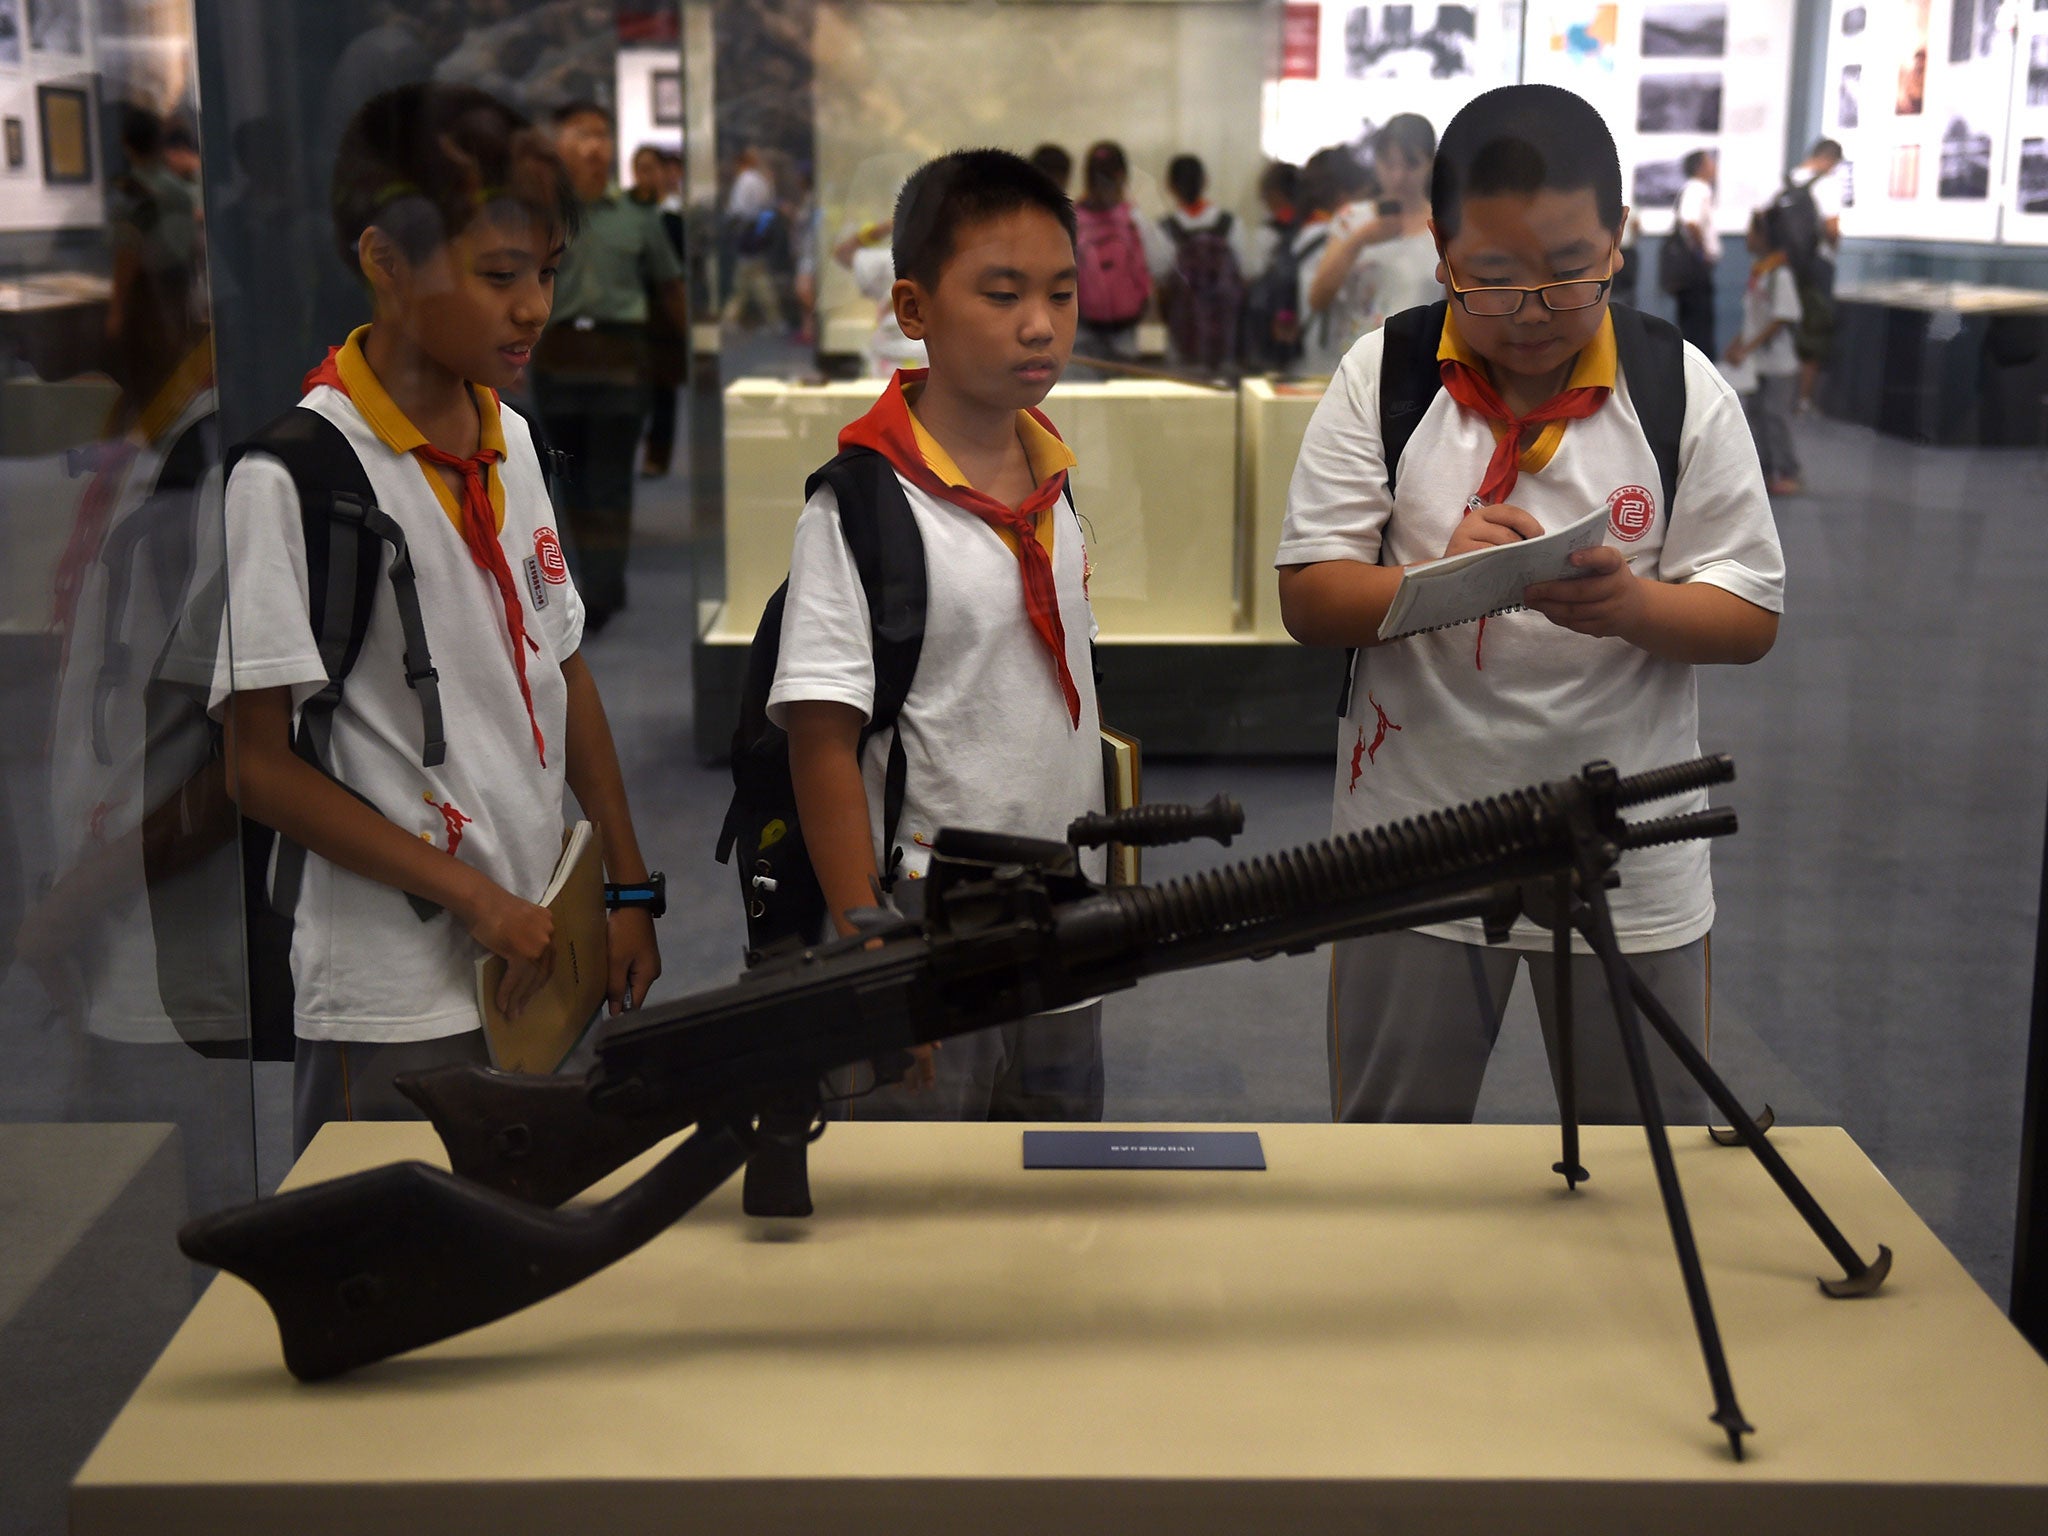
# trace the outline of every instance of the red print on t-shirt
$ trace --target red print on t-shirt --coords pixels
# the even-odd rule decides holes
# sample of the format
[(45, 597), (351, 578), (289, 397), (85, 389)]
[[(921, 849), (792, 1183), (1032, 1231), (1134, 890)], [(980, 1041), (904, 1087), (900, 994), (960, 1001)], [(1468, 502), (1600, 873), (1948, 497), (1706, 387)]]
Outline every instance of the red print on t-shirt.
[(1351, 759), (1348, 793), (1353, 793), (1362, 772), (1361, 758), (1366, 765), (1376, 761), (1376, 755), (1390, 731), (1400, 732), (1404, 727), (1392, 722), (1370, 691), (1367, 697), (1376, 714), (1375, 732), (1370, 743), (1366, 742), (1363, 726), (1359, 727)]
[(448, 840), (446, 851), (451, 855), (455, 854), (462, 840), (464, 828), (474, 820), (462, 812), (451, 803), (436, 802), (430, 792), (422, 795), (426, 803), (436, 806), (443, 818)]
[(554, 529), (542, 526), (535, 534), (535, 554), (545, 580), (549, 583), (558, 585), (567, 583), (569, 576), (563, 551)]
[(1610, 494), (1607, 502), (1610, 512), (1610, 530), (1617, 539), (1629, 543), (1639, 541), (1649, 530), (1655, 518), (1655, 502), (1651, 492), (1643, 486), (1631, 484), (1619, 487)]

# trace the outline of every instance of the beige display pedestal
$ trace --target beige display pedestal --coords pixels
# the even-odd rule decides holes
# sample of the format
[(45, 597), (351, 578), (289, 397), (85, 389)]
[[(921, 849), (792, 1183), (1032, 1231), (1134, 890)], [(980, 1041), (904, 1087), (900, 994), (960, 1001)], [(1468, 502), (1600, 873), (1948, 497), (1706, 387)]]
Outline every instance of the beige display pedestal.
[(1287, 384), (1252, 378), (1241, 383), (1241, 429), (1246, 563), (1242, 579), (1247, 621), (1252, 632), (1262, 640), (1278, 642), (1289, 639), (1280, 614), (1274, 558), (1282, 531), (1290, 482), (1308, 423), (1325, 390), (1322, 384)]
[[(1163, 381), (1060, 384), (1043, 408), (1078, 456), (1074, 500), (1091, 528), (1091, 603), (1105, 639), (1227, 636), (1235, 629), (1236, 497), (1236, 406), (1229, 394)], [(808, 475), (834, 455), (839, 430), (868, 409), (882, 386), (872, 379), (809, 385), (743, 378), (725, 391), (727, 519), (725, 605), (713, 635), (750, 639), (766, 601), (787, 574), (792, 539)]]
[[(1751, 1158), (1680, 1129), (1675, 1148), (1741, 1402), (1757, 1429), (1746, 1463), (1730, 1461), (1712, 1406), (1640, 1131), (1587, 1128), (1588, 1187), (1568, 1196), (1552, 1173), (1553, 1127), (1265, 1126), (1266, 1173), (1023, 1172), (1016, 1125), (836, 1125), (814, 1150), (815, 1219), (771, 1225), (741, 1216), (736, 1182), (646, 1249), (559, 1298), (466, 1336), (317, 1387), (287, 1377), (268, 1310), (238, 1281), (216, 1282), (77, 1479), (72, 1536), (546, 1532), (1227, 1532), (1333, 1530), (1475, 1533), (2039, 1532), (2048, 1528), (2048, 1370), (1841, 1130), (1782, 1129), (1773, 1138), (1863, 1253), (1889, 1243), (1897, 1266), (1877, 1298), (1831, 1302), (1813, 1284), (1827, 1256)], [(325, 1129), (293, 1176), (300, 1182), (439, 1149), (426, 1127), (353, 1125)]]

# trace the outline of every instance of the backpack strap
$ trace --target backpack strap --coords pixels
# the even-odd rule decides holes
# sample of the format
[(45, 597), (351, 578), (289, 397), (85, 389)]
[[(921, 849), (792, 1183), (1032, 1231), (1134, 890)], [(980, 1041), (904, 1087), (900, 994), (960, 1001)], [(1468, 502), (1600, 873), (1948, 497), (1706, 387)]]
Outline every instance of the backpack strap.
[[(331, 726), (347, 677), (358, 660), (375, 606), (382, 544), (390, 548), (389, 575), (403, 635), (406, 682), (418, 695), (423, 721), (422, 766), (438, 767), (446, 758), (445, 728), (436, 672), (429, 651), (408, 542), (398, 523), (379, 508), (361, 461), (341, 430), (318, 412), (295, 406), (232, 451), (229, 474), (247, 452), (261, 451), (279, 459), (291, 475), (300, 505), (308, 573), (310, 622), (328, 682), (302, 705), (292, 745), (297, 754), (332, 779)], [(272, 899), (281, 914), (293, 912), (303, 874), (305, 849), (280, 837)], [(415, 912), (425, 920), (441, 909), (409, 894)], [(343, 787), (376, 809), (366, 796), (344, 783)]]
[(858, 571), (869, 608), (875, 677), (874, 705), (860, 739), (860, 749), (884, 729), (892, 734), (885, 772), (882, 826), (885, 868), (880, 873), (885, 891), (893, 885), (900, 854), (895, 842), (907, 789), (907, 759), (897, 721), (918, 667), (926, 621), (928, 585), (921, 534), (893, 466), (873, 449), (853, 448), (843, 451), (806, 481), (806, 501), (824, 484), (834, 491), (842, 531)]
[(1663, 512), (1667, 520), (1673, 515), (1677, 491), (1680, 449), (1687, 398), (1683, 337), (1675, 325), (1626, 305), (1612, 302), (1609, 307), (1621, 372), (1630, 382), (1630, 396), (1659, 472)]
[[(1441, 374), (1437, 357), (1448, 301), (1441, 300), (1387, 317), (1382, 330), (1383, 345), (1379, 397), (1383, 465), (1390, 500), (1395, 490), (1400, 460), (1411, 437), (1441, 389)], [(1354, 689), (1358, 648), (1347, 648), (1345, 671), (1337, 707), (1340, 718), (1348, 713)]]

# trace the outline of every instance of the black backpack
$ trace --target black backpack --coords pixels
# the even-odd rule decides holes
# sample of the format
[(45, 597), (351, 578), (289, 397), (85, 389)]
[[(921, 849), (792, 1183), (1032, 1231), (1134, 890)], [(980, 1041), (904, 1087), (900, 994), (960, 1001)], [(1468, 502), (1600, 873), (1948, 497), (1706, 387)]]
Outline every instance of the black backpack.
[[(401, 620), (407, 681), (419, 697), (422, 717), (421, 765), (438, 766), (447, 755), (438, 680), (428, 647), (410, 552), (403, 529), (378, 507), (363, 464), (341, 430), (321, 414), (295, 406), (230, 451), (227, 474), (252, 450), (275, 456), (291, 474), (298, 500), (307, 562), (310, 622), (329, 682), (302, 706), (292, 743), (295, 753), (332, 778), (331, 737), (333, 716), (360, 652), (386, 576)], [(265, 827), (244, 821), (244, 861), (252, 973), (267, 976), (273, 996), (280, 964), (288, 987), (291, 933), (307, 851)], [(253, 1012), (256, 1059), (290, 1060), (293, 1052), (289, 1005), (278, 1029), (275, 1004)], [(439, 914), (438, 906), (408, 894), (408, 901), (423, 922)]]
[(1192, 230), (1171, 216), (1159, 222), (1175, 247), (1175, 262), (1162, 293), (1162, 309), (1178, 358), (1210, 371), (1220, 370), (1235, 360), (1245, 285), (1229, 240), (1234, 220), (1227, 210), (1215, 225)]
[[(1673, 324), (1619, 303), (1609, 303), (1620, 374), (1632, 382), (1630, 396), (1659, 472), (1664, 514), (1668, 519), (1675, 505), (1686, 392), (1682, 335)], [(1385, 322), (1379, 396), (1382, 450), (1390, 498), (1394, 492), (1400, 457), (1442, 386), (1437, 354), (1448, 301), (1440, 300), (1390, 316)], [(1350, 709), (1358, 650), (1347, 650), (1345, 678), (1337, 706), (1340, 717)]]
[(1300, 313), (1299, 273), (1306, 262), (1319, 256), (1328, 239), (1327, 231), (1298, 252), (1294, 248), (1302, 225), (1271, 221), (1278, 238), (1269, 264), (1246, 286), (1243, 353), (1248, 369), (1282, 370), (1302, 357), (1301, 338), (1309, 317)]
[[(778, 941), (808, 944), (821, 937), (828, 907), (804, 844), (790, 771), (787, 734), (766, 717), (766, 704), (776, 673), (788, 584), (786, 579), (768, 601), (749, 649), (739, 720), (732, 740), (733, 793), (718, 840), (715, 857), (724, 864), (739, 850), (738, 871), (748, 928), (749, 962)], [(868, 448), (852, 448), (840, 453), (805, 482), (806, 503), (827, 484), (836, 496), (840, 525), (859, 575), (870, 615), (875, 675), (874, 706), (859, 739), (860, 752), (884, 729), (892, 734), (884, 784), (883, 846), (891, 851), (881, 877), (886, 891), (902, 854), (894, 841), (905, 795), (906, 758), (895, 724), (915, 674), (924, 635), (928, 594), (923, 542), (907, 498), (888, 459)]]
[(1819, 269), (1829, 265), (1821, 254), (1822, 232), (1820, 214), (1809, 183), (1799, 184), (1788, 178), (1764, 211), (1776, 244), (1784, 251), (1793, 274), (1803, 284), (1813, 284), (1824, 276)]

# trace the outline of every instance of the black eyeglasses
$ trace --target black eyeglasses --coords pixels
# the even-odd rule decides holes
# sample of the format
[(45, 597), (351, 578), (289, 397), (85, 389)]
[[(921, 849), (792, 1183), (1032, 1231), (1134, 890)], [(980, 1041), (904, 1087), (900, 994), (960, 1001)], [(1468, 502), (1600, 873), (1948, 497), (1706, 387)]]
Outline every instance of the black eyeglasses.
[[(1518, 313), (1530, 295), (1541, 294), (1544, 307), (1553, 312), (1569, 312), (1594, 306), (1602, 300), (1612, 283), (1614, 254), (1610, 252), (1610, 273), (1599, 279), (1577, 279), (1532, 286), (1486, 286), (1460, 289), (1451, 273), (1450, 291), (1468, 314), (1484, 318), (1508, 318)], [(1446, 259), (1446, 273), (1451, 271)]]

